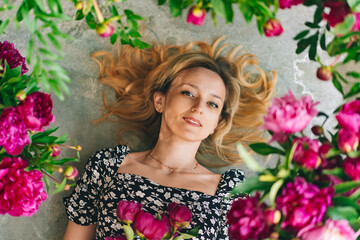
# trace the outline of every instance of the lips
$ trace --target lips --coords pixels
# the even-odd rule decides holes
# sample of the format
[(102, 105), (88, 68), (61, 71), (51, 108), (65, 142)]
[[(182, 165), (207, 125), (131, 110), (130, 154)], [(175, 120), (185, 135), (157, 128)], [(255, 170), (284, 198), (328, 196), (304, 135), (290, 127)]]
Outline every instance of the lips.
[(188, 117), (183, 117), (183, 118), (185, 121), (186, 122), (191, 125), (197, 127), (202, 127), (202, 125), (200, 121), (194, 118)]

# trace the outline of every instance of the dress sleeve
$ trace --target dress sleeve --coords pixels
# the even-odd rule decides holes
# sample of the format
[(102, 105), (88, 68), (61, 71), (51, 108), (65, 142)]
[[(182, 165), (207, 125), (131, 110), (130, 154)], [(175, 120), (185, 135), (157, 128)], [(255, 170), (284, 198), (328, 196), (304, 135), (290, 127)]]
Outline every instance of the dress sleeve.
[(221, 210), (222, 212), (222, 219), (220, 227), (220, 231), (217, 237), (220, 240), (229, 239), (228, 234), (228, 229), (227, 218), (226, 216), (231, 207), (232, 201), (234, 200), (233, 198), (229, 198), (230, 196), (230, 191), (238, 184), (244, 181), (245, 177), (243, 171), (239, 169), (230, 169), (223, 174), (223, 176), (221, 188), (219, 194), (222, 198)]
[(97, 217), (99, 198), (99, 194), (101, 187), (103, 183), (103, 177), (104, 167), (103, 163), (104, 153), (103, 151), (97, 151), (94, 155), (90, 157), (85, 167), (85, 170), (81, 177), (79, 178), (73, 191), (71, 195), (63, 199), (65, 209), (69, 219), (76, 223), (80, 225), (86, 225), (93, 224), (97, 222)]

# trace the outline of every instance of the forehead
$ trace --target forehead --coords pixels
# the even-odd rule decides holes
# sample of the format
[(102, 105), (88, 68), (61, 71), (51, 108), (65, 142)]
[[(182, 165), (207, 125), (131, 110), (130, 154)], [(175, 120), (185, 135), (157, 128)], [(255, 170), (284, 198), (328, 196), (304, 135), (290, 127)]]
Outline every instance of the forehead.
[(214, 93), (223, 97), (225, 97), (225, 93), (226, 91), (224, 82), (220, 76), (216, 73), (208, 69), (200, 67), (193, 68), (187, 69), (181, 72), (173, 81), (170, 87), (180, 87), (184, 85), (189, 85), (199, 89), (203, 91), (209, 91), (210, 93)]

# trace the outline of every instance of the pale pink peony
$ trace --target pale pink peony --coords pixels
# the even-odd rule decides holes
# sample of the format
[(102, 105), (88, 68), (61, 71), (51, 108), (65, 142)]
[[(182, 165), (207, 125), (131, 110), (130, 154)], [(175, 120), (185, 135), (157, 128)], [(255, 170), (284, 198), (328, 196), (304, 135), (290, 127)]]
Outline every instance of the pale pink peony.
[(360, 100), (356, 99), (343, 105), (340, 111), (336, 116), (336, 118), (338, 122), (341, 127), (347, 129), (356, 133), (359, 133), (360, 129)]
[(257, 193), (255, 196), (251, 197), (243, 198), (239, 198), (232, 203), (231, 208), (227, 214), (227, 222), (230, 226), (229, 227), (228, 234), (230, 239), (264, 239), (269, 237), (270, 233), (269, 229), (266, 224), (265, 219), (264, 210), (266, 209), (266, 205), (263, 203), (259, 203), (260, 198), (260, 194)]
[[(28, 70), (25, 63), (25, 58), (21, 56), (18, 50), (14, 48), (14, 44), (6, 41), (2, 42), (4, 43), (0, 42), (0, 64), (4, 69), (5, 63), (4, 65), (5, 59), (10, 69), (16, 68), (17, 67), (21, 65), (21, 74), (25, 74)], [(4, 71), (0, 71), (1, 74)]]
[(309, 124), (313, 117), (317, 115), (318, 111), (313, 107), (319, 102), (314, 103), (309, 95), (303, 96), (298, 101), (289, 89), (289, 93), (280, 98), (276, 98), (273, 100), (273, 104), (268, 110), (267, 114), (264, 119), (265, 123), (263, 128), (271, 131), (274, 133), (271, 141), (278, 141), (282, 143), (286, 140), (288, 134), (295, 133), (301, 131)]
[(266, 37), (270, 37), (277, 36), (281, 35), (281, 34), (283, 31), (283, 29), (279, 20), (275, 19), (269, 19), (265, 24), (263, 27), (264, 32)]
[(276, 199), (276, 207), (281, 211), (283, 218), (281, 225), (282, 228), (295, 232), (311, 224), (315, 224), (322, 221), (324, 215), (327, 209), (332, 203), (331, 199), (335, 190), (331, 187), (320, 189), (315, 185), (308, 183), (301, 177), (296, 177), (294, 181), (287, 184), (280, 194)]
[(307, 137), (303, 137), (299, 138), (296, 138), (293, 143), (293, 146), (296, 142), (297, 146), (294, 152), (293, 158), (294, 162), (296, 162), (305, 168), (309, 169), (309, 170), (318, 168), (319, 167), (321, 163), (321, 159), (319, 153), (319, 141), (317, 140), (310, 139)]
[(359, 236), (354, 231), (349, 225), (348, 221), (343, 219), (337, 220), (328, 219), (324, 225), (320, 226), (316, 224), (307, 226), (298, 232), (297, 237), (303, 240), (315, 240), (313, 239), (320, 240), (355, 240)]
[(328, 14), (327, 13), (323, 13), (323, 19), (325, 19), (328, 23), (330, 27), (333, 27), (338, 24), (343, 22), (348, 14), (352, 11), (346, 1), (336, 0), (326, 0), (324, 1), (323, 2), (323, 6), (326, 7), (330, 8), (330, 10)]
[(53, 103), (50, 95), (45, 93), (39, 92), (33, 92), (26, 97), (25, 100), (20, 102), (17, 108), (19, 112), (22, 116), (25, 124), (28, 129), (34, 131), (44, 131), (44, 127), (55, 121), (55, 116), (52, 115), (52, 111)]
[(117, 217), (119, 221), (123, 223), (130, 224), (134, 222), (135, 217), (137, 213), (141, 210), (142, 204), (136, 203), (138, 202), (131, 201), (121, 200), (123, 201), (119, 201), (117, 207)]
[(187, 227), (190, 223), (192, 219), (192, 212), (184, 205), (180, 205), (174, 202), (172, 202), (168, 207), (170, 221), (172, 225), (172, 226), (177, 227), (183, 228)]
[(347, 175), (351, 177), (352, 180), (360, 180), (360, 157), (354, 158), (347, 157), (345, 160), (343, 165), (344, 171)]
[(9, 107), (4, 109), (0, 117), (0, 146), (4, 147), (7, 153), (11, 155), (17, 155), (22, 152), (24, 147), (30, 143), (30, 140), (22, 117), (15, 108)]
[(5, 157), (1, 160), (0, 167), (0, 214), (8, 214), (12, 216), (31, 216), (36, 213), (41, 203), (47, 199), (47, 195), (44, 189), (44, 183), (41, 181), (42, 177), (42, 173), (37, 170), (25, 171), (24, 168), (27, 167), (27, 163), (19, 157)]
[(168, 228), (168, 227), (165, 222), (156, 219), (149, 213), (147, 213), (141, 210), (142, 211), (139, 211), (135, 218), (134, 222), (133, 227), (137, 235), (138, 235), (142, 238), (144, 238), (154, 240), (161, 240), (166, 232)]
[(201, 26), (204, 22), (205, 16), (206, 16), (206, 12), (205, 9), (198, 7), (195, 5), (189, 9), (189, 10), (187, 18), (187, 22), (192, 24)]
[(304, 2), (304, 0), (279, 0), (279, 7), (280, 9), (291, 8), (291, 6), (300, 4)]

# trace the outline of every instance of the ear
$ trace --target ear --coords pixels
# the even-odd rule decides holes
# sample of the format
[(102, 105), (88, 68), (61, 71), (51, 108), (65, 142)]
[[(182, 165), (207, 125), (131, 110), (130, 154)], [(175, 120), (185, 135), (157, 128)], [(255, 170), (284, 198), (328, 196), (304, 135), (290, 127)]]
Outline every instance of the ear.
[(158, 91), (156, 92), (155, 92), (153, 96), (154, 98), (154, 106), (157, 112), (162, 113), (163, 111), (165, 100), (165, 94), (159, 91)]

